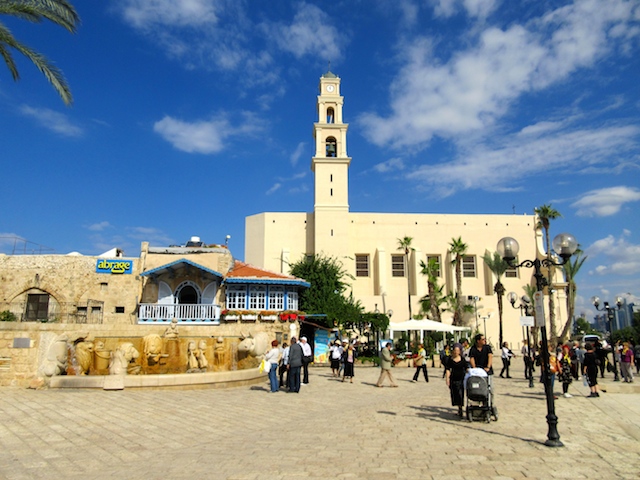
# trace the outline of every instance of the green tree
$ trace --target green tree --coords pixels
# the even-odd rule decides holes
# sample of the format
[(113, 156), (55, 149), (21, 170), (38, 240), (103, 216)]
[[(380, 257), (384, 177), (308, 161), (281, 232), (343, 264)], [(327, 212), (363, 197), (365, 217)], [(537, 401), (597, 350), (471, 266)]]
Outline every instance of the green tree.
[(462, 298), (462, 262), (468, 248), (468, 245), (462, 241), (461, 237), (453, 238), (449, 245), (452, 258), (451, 262), (455, 268), (455, 279), (456, 281), (455, 302), (449, 303), (455, 306), (453, 321), (453, 325), (460, 326), (463, 324), (463, 304), (461, 300)]
[[(74, 34), (80, 19), (72, 4), (66, 0), (0, 0), (0, 15), (8, 15), (39, 24), (43, 20), (48, 20)], [(65, 104), (70, 105), (73, 101), (70, 89), (61, 71), (45, 57), (16, 39), (11, 32), (4, 24), (0, 23), (0, 55), (4, 60), (14, 80), (19, 80), (20, 76), (14, 59), (11, 50), (15, 50), (29, 59), (44, 75), (61, 97)]]
[(496, 277), (496, 282), (494, 286), (494, 292), (496, 293), (497, 297), (499, 320), (499, 339), (500, 345), (502, 348), (503, 340), (503, 298), (505, 291), (504, 285), (501, 282), (501, 278), (509, 267), (508, 263), (504, 260), (498, 252), (494, 252), (492, 256), (489, 252), (486, 252), (483, 257), (484, 262), (489, 269)]
[(408, 303), (409, 319), (412, 319), (411, 291), (411, 285), (409, 255), (412, 250), (411, 244), (413, 239), (414, 238), (406, 236), (400, 239), (397, 239), (398, 243), (398, 250), (403, 251), (405, 256), (405, 263), (407, 279), (408, 299)]
[(568, 339), (573, 318), (575, 314), (575, 307), (577, 291), (577, 285), (575, 278), (588, 256), (583, 256), (584, 251), (578, 249), (574, 255), (563, 265), (563, 268), (567, 284), (567, 315), (568, 317), (560, 336), (560, 340), (564, 342)]
[(349, 285), (344, 279), (353, 278), (345, 270), (341, 262), (334, 258), (321, 255), (304, 256), (300, 261), (291, 265), (290, 274), (310, 282), (311, 286), (300, 294), (299, 303), (300, 309), (311, 314), (327, 314), (327, 327), (357, 324), (360, 320), (363, 309), (359, 301), (355, 300), (351, 294), (345, 295), (347, 289)]
[(428, 295), (421, 299), (422, 310), (431, 314), (431, 318), (435, 321), (441, 322), (440, 306), (444, 301), (443, 289), (445, 285), (439, 286), (438, 283), (438, 275), (440, 267), (436, 258), (432, 258), (426, 263), (420, 260), (421, 274), (427, 276)]
[(603, 334), (595, 329), (592, 324), (587, 321), (584, 317), (580, 317), (576, 319), (576, 323), (575, 330), (576, 334), (580, 334), (584, 335), (591, 334)]
[[(539, 207), (535, 207), (534, 212), (538, 218), (537, 227), (544, 230), (545, 236), (546, 256), (550, 262), (552, 259), (550, 236), (550, 221), (563, 216), (558, 211), (552, 208), (551, 204), (546, 204)], [(554, 271), (554, 267), (547, 268), (547, 275), (549, 311), (550, 339), (551, 343), (557, 344), (557, 332), (555, 310), (555, 303), (552, 291), (552, 283)]]

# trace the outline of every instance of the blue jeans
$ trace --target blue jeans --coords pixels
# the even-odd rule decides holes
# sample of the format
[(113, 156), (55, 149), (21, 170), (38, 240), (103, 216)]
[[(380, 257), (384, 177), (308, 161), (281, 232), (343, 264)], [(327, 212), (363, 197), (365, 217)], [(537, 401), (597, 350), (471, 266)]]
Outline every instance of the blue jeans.
[(299, 366), (295, 367), (291, 365), (289, 372), (289, 391), (298, 393), (300, 389), (300, 375), (301, 367)]
[(274, 363), (270, 365), (269, 376), (271, 391), (272, 392), (277, 392), (279, 389), (279, 382), (277, 376), (277, 371), (278, 365)]

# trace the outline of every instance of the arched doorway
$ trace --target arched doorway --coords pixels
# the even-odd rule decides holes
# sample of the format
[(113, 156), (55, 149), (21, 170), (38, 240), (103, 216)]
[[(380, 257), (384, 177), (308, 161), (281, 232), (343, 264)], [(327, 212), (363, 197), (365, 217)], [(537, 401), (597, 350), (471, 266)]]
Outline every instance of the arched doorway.
[(200, 292), (198, 287), (193, 282), (187, 281), (180, 284), (176, 290), (175, 299), (176, 297), (176, 303), (181, 304), (190, 304), (192, 305), (200, 303)]

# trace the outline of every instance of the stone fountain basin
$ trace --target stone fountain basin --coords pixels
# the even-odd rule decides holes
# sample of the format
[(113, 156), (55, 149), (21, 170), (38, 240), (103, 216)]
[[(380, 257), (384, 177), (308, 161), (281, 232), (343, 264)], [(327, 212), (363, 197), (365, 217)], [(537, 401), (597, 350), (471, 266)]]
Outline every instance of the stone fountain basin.
[(257, 384), (265, 381), (268, 372), (260, 373), (258, 368), (240, 370), (219, 372), (171, 374), (125, 375), (95, 375), (81, 376), (65, 375), (51, 377), (49, 388), (88, 388), (110, 390), (121, 390), (127, 388), (168, 389), (225, 388)]

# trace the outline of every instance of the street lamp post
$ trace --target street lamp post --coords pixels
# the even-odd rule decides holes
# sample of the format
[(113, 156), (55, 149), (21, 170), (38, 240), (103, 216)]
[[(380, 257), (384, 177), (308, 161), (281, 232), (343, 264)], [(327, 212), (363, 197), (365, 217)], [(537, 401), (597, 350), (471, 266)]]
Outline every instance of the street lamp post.
[[(555, 237), (552, 243), (554, 251), (561, 257), (562, 261), (558, 264), (549, 258), (529, 260), (525, 260), (518, 264), (516, 262), (519, 246), (518, 242), (513, 237), (504, 237), (497, 243), (497, 250), (503, 259), (513, 268), (534, 268), (534, 276), (536, 280), (536, 297), (541, 298), (546, 281), (541, 271), (541, 267), (550, 268), (564, 265), (577, 249), (577, 242), (574, 236), (564, 233)], [(547, 333), (544, 315), (540, 315), (540, 327), (543, 347), (540, 352), (544, 371), (544, 382), (547, 410), (548, 435), (544, 445), (551, 447), (563, 447), (557, 428), (557, 419), (551, 382), (552, 377), (550, 370)], [(536, 308), (541, 308), (542, 304), (536, 301)]]
[(591, 300), (597, 311), (606, 311), (610, 336), (610, 342), (612, 350), (614, 381), (619, 382), (620, 380), (618, 372), (616, 356), (616, 348), (613, 339), (613, 325), (615, 318), (615, 312), (621, 309), (623, 302), (621, 297), (616, 297), (616, 307), (610, 306), (609, 302), (603, 302), (603, 307), (600, 309), (600, 299), (595, 295)]
[[(530, 301), (526, 296), (521, 296), (520, 303), (517, 307), (515, 303), (517, 299), (517, 294), (511, 291), (508, 295), (508, 299), (514, 309), (520, 309), (521, 315), (530, 316), (531, 313), (530, 308), (532, 307)], [(529, 382), (529, 388), (534, 388), (533, 375), (533, 361), (531, 353), (530, 326), (525, 326), (527, 345), (527, 356), (528, 360), (526, 363), (527, 375)]]

